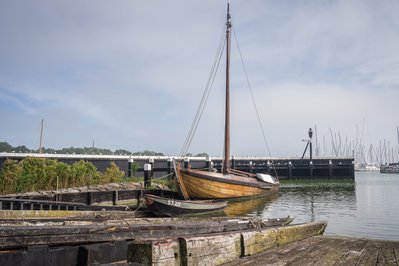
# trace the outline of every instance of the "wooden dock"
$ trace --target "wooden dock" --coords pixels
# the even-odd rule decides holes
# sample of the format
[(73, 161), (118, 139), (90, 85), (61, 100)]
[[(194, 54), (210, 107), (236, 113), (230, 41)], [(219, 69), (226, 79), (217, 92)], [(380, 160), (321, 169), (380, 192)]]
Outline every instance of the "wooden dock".
[(286, 220), (274, 219), (262, 220), (247, 217), (232, 219), (226, 217), (190, 218), (137, 218), (129, 217), (126, 212), (102, 212), (94, 216), (82, 217), (51, 217), (46, 218), (0, 219), (0, 265), (4, 266), (11, 265), (85, 265), (119, 263), (139, 265), (218, 265), (234, 261), (243, 256), (260, 253), (273, 247), (283, 245), (323, 233), (326, 226), (326, 222), (317, 222), (294, 225), (285, 225)]
[(232, 262), (225, 264), (225, 266), (264, 265), (299, 265), (303, 266), (308, 265), (399, 265), (399, 241), (387, 241), (342, 237), (320, 236), (316, 236), (303, 240), (297, 241), (281, 246), (272, 248), (264, 252), (256, 254), (251, 256), (243, 257)]
[[(130, 212), (89, 212), (85, 211), (71, 212), (72, 216), (64, 217), (66, 211), (33, 211), (46, 213), (46, 217), (31, 217), (14, 215), (18, 212), (24, 214), (28, 211), (1, 211), (8, 213), (13, 212), (12, 217), (0, 219), (0, 265), (86, 265), (118, 263), (124, 265), (298, 265), (399, 265), (399, 242), (326, 236), (321, 236), (327, 224), (326, 222), (317, 222), (293, 225), (282, 225), (278, 219), (262, 220), (246, 217), (231, 219), (227, 217), (209, 217), (205, 219), (197, 217), (187, 218), (134, 218)], [(55, 212), (59, 216), (47, 216), (51, 212)], [(76, 214), (84, 212), (84, 216)]]

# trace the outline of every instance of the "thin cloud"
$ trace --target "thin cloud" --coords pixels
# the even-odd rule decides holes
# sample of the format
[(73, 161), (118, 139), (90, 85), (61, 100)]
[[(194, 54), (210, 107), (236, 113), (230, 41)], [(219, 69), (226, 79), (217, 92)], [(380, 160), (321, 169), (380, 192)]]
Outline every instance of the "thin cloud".
[[(1, 109), (0, 123), (9, 125), (1, 131), (0, 138), (15, 145), (30, 145), (40, 119), (46, 119), (46, 145), (52, 147), (75, 146), (88, 146), (93, 141), (108, 149), (126, 148), (133, 151), (151, 149), (170, 154), (179, 152), (194, 115), (211, 67), (225, 18), (225, 1), (211, 1), (191, 2), (175, 0), (171, 1), (120, 1), (113, 3), (106, 1), (42, 1), (36, 3), (8, 1), (0, 2), (0, 30), (4, 41), (0, 42), (0, 84)], [(321, 2), (247, 1), (233, 1), (231, 5), (234, 25), (251, 83), (273, 155), (302, 155), (303, 144), (300, 140), (306, 136), (307, 128), (317, 124), (321, 135), (328, 135), (330, 127), (355, 137), (355, 125), (367, 121), (370, 140), (377, 142), (381, 139), (391, 138), (399, 122), (396, 115), (399, 110), (395, 101), (398, 95), (399, 57), (397, 50), (399, 43), (399, 4), (395, 2), (349, 1)], [(233, 52), (232, 59), (233, 148), (236, 155), (266, 155), (261, 136), (238, 55)], [(220, 156), (223, 139), (223, 64), (192, 146), (192, 153), (203, 152)], [(233, 51), (238, 50), (233, 41)]]

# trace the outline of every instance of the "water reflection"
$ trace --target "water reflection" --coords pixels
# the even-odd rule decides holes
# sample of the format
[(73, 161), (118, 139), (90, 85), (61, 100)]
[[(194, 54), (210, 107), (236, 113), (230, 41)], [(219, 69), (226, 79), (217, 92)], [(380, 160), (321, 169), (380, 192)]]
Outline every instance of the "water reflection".
[(331, 235), (362, 237), (378, 239), (399, 240), (399, 210), (398, 206), (399, 198), (399, 175), (394, 175), (375, 173), (356, 173), (355, 181), (345, 182), (338, 182), (304, 181), (281, 185), (280, 192), (269, 198), (259, 198), (241, 202), (231, 203), (224, 209), (227, 216), (257, 216), (265, 219), (290, 216), (295, 218), (294, 223), (314, 221), (328, 221), (328, 225), (324, 234)]
[(355, 219), (356, 213), (356, 190), (354, 181), (338, 182), (322, 182), (318, 181), (314, 182), (303, 181), (299, 181), (294, 183), (284, 184), (281, 186), (280, 191), (273, 196), (265, 199), (258, 199), (230, 204), (226, 207), (225, 212), (228, 216), (236, 216), (240, 215), (255, 216), (261, 217), (265, 219), (290, 216), (295, 218), (294, 222), (298, 223), (323, 220), (329, 222), (326, 233), (330, 233), (346, 231), (346, 227), (349, 219)]
[(363, 237), (375, 239), (399, 240), (399, 174), (383, 174), (372, 172), (356, 172), (355, 181), (338, 182), (310, 181), (301, 181), (282, 184), (279, 192), (268, 198), (260, 198), (247, 201), (229, 203), (225, 210), (225, 214), (229, 216), (256, 216), (264, 219), (290, 216), (295, 218), (294, 223), (298, 223), (314, 221), (327, 221), (328, 225), (325, 232), (326, 235), (334, 235), (354, 237)]
[(255, 198), (247, 200), (237, 201), (233, 202), (229, 202), (224, 211), (227, 216), (242, 216), (249, 215), (262, 216), (263, 210), (267, 209), (267, 205), (270, 205), (273, 201), (279, 197), (279, 193), (275, 193), (267, 197), (263, 197)]
[(296, 223), (306, 222), (318, 220), (319, 221), (324, 220), (329, 222), (328, 231), (331, 222), (335, 222), (336, 218), (341, 219), (345, 217), (354, 216), (356, 208), (356, 200), (355, 187), (354, 183), (341, 185), (336, 184), (325, 186), (307, 184), (303, 186), (287, 187), (282, 187), (280, 191), (280, 197), (267, 208), (262, 211), (262, 218), (290, 216), (295, 218)]

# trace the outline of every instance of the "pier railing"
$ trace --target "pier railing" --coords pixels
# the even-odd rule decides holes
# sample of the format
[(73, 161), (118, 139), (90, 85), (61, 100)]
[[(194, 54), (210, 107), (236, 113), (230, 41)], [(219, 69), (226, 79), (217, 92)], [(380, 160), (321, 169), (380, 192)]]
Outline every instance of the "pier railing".
[[(308, 158), (300, 159), (302, 158), (255, 157), (233, 157), (231, 161), (233, 169), (255, 173), (268, 173), (281, 179), (354, 179), (354, 158), (350, 157), (316, 157), (311, 160)], [(173, 172), (173, 159), (178, 158), (175, 156), (140, 156), (118, 155), (93, 155), (71, 154), (48, 154), (26, 153), (0, 153), (0, 167), (6, 159), (21, 160), (28, 156), (55, 159), (70, 164), (83, 160), (93, 163), (101, 173), (113, 162), (128, 176), (132, 176), (132, 166), (135, 162), (138, 166), (135, 176), (144, 176), (144, 164), (151, 164), (152, 174), (153, 178), (163, 177)], [(222, 163), (222, 158), (218, 157), (187, 157), (186, 162), (193, 168), (203, 168), (207, 169), (214, 168), (220, 170)]]

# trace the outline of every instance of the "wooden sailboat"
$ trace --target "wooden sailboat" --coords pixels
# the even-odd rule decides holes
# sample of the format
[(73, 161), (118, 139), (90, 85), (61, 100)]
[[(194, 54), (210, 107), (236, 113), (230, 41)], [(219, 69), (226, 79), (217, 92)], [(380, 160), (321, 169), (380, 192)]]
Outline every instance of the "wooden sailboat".
[(230, 160), (230, 90), (229, 86), (230, 66), (231, 19), (228, 2), (227, 11), (226, 36), (226, 92), (225, 117), (224, 161), (221, 174), (215, 172), (193, 169), (188, 166), (184, 168), (181, 162), (176, 162), (175, 167), (176, 177), (182, 196), (186, 199), (192, 198), (205, 199), (225, 199), (251, 197), (262, 196), (278, 191), (279, 185), (278, 179), (267, 176), (265, 180), (266, 175), (253, 174), (231, 169)]

